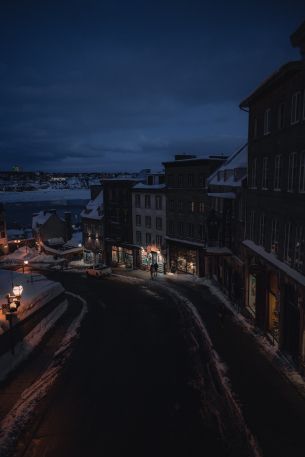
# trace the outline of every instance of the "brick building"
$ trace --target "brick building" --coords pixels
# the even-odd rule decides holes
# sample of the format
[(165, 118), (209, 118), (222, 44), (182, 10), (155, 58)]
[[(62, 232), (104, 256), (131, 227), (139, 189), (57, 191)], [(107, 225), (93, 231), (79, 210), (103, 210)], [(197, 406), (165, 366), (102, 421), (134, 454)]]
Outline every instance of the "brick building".
[(206, 222), (208, 198), (207, 195), (207, 179), (216, 168), (223, 162), (224, 158), (217, 157), (199, 158), (195, 156), (177, 155), (173, 161), (163, 163), (165, 170), (165, 177), (167, 188), (166, 192), (167, 202), (166, 212), (167, 226), (166, 233), (168, 269), (172, 271), (179, 271), (194, 274), (201, 276), (204, 274), (204, 249), (206, 245)]
[[(240, 107), (249, 112), (248, 157), (249, 172), (248, 177), (246, 239), (243, 244), (246, 267), (246, 307), (255, 318), (257, 325), (265, 331), (269, 332), (278, 343), (280, 348), (288, 353), (296, 360), (304, 363), (305, 355), (305, 217), (305, 66), (304, 59), (287, 63), (274, 73), (241, 103)], [(305, 40), (305, 22), (291, 37), (292, 45), (301, 49), (304, 58)]]

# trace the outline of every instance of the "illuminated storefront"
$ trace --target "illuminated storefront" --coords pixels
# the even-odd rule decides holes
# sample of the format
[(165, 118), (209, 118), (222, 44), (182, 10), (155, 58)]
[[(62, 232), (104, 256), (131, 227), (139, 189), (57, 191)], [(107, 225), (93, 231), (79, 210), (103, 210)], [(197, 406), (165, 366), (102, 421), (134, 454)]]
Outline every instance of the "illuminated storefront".
[(145, 250), (142, 246), (141, 251), (141, 268), (145, 269), (149, 269), (151, 265), (157, 263), (158, 265), (158, 271), (160, 272), (164, 272), (164, 266), (166, 262), (164, 253), (162, 253), (156, 245), (148, 245)]

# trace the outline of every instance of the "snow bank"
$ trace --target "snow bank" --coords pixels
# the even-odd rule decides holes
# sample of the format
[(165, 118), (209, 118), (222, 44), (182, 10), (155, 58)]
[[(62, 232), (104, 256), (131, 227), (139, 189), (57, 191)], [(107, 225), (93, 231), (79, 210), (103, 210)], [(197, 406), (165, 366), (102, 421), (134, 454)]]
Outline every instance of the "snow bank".
[(10, 373), (22, 362), (26, 359), (36, 346), (38, 346), (46, 332), (50, 329), (67, 309), (67, 301), (65, 300), (60, 304), (51, 312), (47, 316), (41, 320), (37, 326), (20, 342), (15, 345), (15, 354), (13, 355), (9, 352), (0, 357), (0, 381), (3, 381), (7, 376)]
[(69, 292), (69, 295), (79, 299), (82, 303), (82, 310), (79, 315), (75, 318), (69, 327), (64, 337), (58, 350), (54, 355), (53, 359), (46, 371), (37, 379), (35, 383), (28, 388), (24, 390), (19, 401), (15, 405), (8, 415), (1, 421), (0, 438), (0, 457), (7, 457), (14, 450), (15, 444), (20, 434), (24, 429), (31, 418), (33, 412), (41, 400), (45, 397), (49, 390), (56, 380), (59, 375), (62, 368), (72, 352), (74, 339), (79, 335), (79, 329), (83, 318), (87, 311), (87, 302), (81, 297)]
[[(64, 292), (63, 286), (59, 283), (48, 280), (43, 275), (32, 275), (33, 283), (31, 280), (31, 275), (5, 270), (0, 270), (0, 295), (1, 303), (7, 303), (6, 295), (12, 292), (13, 285), (23, 285), (23, 290), (20, 307), (18, 307), (17, 316), (19, 320), (25, 319), (25, 318), (38, 309)], [(7, 322), (4, 314), (0, 313), (0, 332), (8, 328), (8, 322)]]

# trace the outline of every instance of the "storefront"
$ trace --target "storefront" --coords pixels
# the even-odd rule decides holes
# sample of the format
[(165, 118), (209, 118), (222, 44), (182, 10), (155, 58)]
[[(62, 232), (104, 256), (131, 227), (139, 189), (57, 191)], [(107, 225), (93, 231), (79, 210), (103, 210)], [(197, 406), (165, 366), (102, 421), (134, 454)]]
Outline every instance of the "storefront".
[(112, 264), (116, 266), (123, 266), (127, 268), (132, 269), (134, 268), (134, 255), (133, 250), (128, 248), (116, 246), (112, 246)]
[(141, 268), (144, 269), (148, 270), (152, 264), (158, 264), (158, 272), (163, 273), (165, 269), (166, 259), (165, 255), (159, 250), (157, 246), (154, 245), (150, 245), (145, 248), (141, 248)]
[(172, 273), (177, 271), (191, 274), (195, 275), (199, 274), (199, 253), (198, 249), (190, 249), (183, 246), (179, 246), (175, 244), (171, 244), (169, 247), (169, 268)]
[(278, 276), (275, 272), (270, 272), (269, 276), (268, 299), (268, 306), (267, 325), (267, 329), (271, 334), (276, 341), (279, 342), (279, 326), (280, 304), (280, 294)]

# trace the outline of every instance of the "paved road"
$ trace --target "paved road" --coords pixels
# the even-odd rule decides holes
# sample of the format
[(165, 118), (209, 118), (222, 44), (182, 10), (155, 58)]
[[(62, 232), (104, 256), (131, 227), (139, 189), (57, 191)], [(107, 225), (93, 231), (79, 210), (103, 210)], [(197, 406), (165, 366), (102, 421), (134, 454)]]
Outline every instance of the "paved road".
[(117, 277), (102, 281), (90, 280), (73, 275), (53, 274), (52, 278), (61, 280), (66, 288), (83, 296), (89, 303), (89, 312), (83, 326), (81, 336), (73, 354), (42, 415), (20, 442), (15, 455), (31, 457), (92, 456), (120, 457), (127, 454), (135, 457), (194, 456), (236, 457), (252, 455), (245, 439), (246, 435), (239, 417), (219, 380), (204, 338), (187, 311), (178, 312), (177, 302), (163, 290), (149, 289), (151, 283), (129, 282)]

